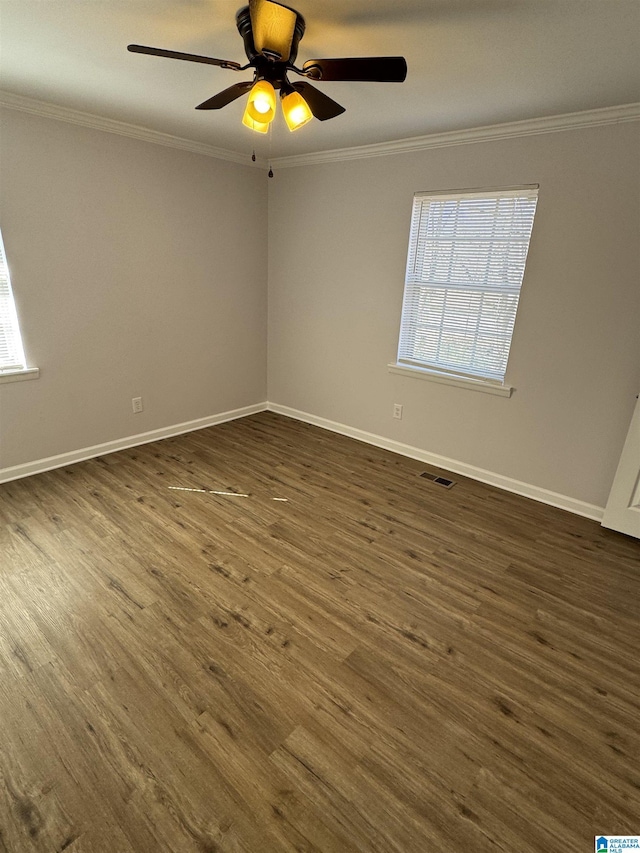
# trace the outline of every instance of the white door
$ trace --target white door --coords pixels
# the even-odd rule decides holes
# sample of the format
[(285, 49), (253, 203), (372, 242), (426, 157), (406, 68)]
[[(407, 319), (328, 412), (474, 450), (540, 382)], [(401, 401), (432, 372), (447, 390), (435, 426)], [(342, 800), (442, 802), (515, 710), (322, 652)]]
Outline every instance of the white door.
[(635, 537), (640, 538), (640, 396), (636, 406), (622, 454), (604, 514), (602, 525)]

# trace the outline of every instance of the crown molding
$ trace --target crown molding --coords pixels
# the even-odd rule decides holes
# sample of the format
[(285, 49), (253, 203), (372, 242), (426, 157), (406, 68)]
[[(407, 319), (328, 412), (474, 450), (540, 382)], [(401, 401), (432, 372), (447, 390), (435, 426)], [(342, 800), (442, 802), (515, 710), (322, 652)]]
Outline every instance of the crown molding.
[(247, 156), (239, 153), (164, 133), (136, 125), (107, 118), (0, 90), (0, 107), (11, 109), (119, 135), (125, 136), (143, 141), (183, 150), (244, 165), (254, 165)]
[[(440, 133), (420, 136), (374, 144), (274, 158), (271, 165), (283, 168), (352, 160), (403, 153), (408, 153), (436, 148), (519, 137), (620, 123), (640, 120), (640, 102), (623, 105)], [(140, 126), (107, 118), (0, 90), (0, 107), (11, 109), (165, 146), (248, 166), (264, 166), (262, 161), (251, 162), (244, 154), (164, 133)]]
[(640, 120), (640, 102), (624, 105), (525, 120), (408, 138), (375, 144), (296, 155), (272, 159), (272, 165), (281, 168), (310, 165), (367, 158), (420, 151), (430, 149), (534, 135), (635, 121)]

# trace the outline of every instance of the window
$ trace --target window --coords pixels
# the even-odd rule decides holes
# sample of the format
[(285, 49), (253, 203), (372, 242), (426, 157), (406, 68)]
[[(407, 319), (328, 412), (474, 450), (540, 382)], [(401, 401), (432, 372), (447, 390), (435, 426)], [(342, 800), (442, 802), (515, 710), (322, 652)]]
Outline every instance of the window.
[(443, 377), (482, 381), (486, 384), (503, 385), (537, 200), (537, 187), (448, 193), (418, 193), (414, 197), (397, 365), (430, 372)]
[(10, 278), (2, 238), (0, 234), (0, 379), (20, 373), (33, 375), (37, 370), (27, 370), (20, 331), (12, 292)]

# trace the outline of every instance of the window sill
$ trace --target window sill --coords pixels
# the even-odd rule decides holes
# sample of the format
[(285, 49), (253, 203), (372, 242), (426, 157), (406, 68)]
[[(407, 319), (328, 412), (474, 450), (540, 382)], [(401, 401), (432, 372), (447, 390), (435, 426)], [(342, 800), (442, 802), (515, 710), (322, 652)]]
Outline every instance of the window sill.
[(10, 371), (0, 372), (0, 384), (35, 379), (39, 378), (39, 368), (26, 368)]
[(443, 384), (451, 385), (494, 395), (506, 397), (510, 397), (513, 391), (512, 387), (487, 380), (466, 378), (452, 374), (440, 373), (424, 368), (415, 367), (394, 363), (389, 363), (388, 368), (389, 372), (403, 375)]

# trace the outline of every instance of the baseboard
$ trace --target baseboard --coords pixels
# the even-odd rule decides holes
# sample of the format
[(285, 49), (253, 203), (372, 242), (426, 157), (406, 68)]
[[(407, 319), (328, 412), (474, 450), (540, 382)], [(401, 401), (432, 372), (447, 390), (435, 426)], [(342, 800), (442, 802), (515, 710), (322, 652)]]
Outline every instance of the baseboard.
[(267, 403), (259, 403), (253, 405), (178, 424), (123, 438), (101, 444), (11, 467), (0, 469), (0, 484), (107, 454), (201, 429), (240, 418), (263, 411), (267, 408)]
[(594, 505), (536, 486), (452, 459), (333, 421), (275, 403), (269, 402), (266, 407), (270, 411), (314, 425), (358, 440), (435, 466), (532, 499), (596, 521), (602, 522), (604, 508)]
[(601, 522), (604, 512), (603, 508), (437, 454), (343, 424), (272, 402), (265, 402), (162, 428), (11, 467), (0, 469), (0, 484), (69, 465), (74, 463), (219, 424), (267, 410), (329, 430), (358, 440), (435, 466), (582, 516)]

